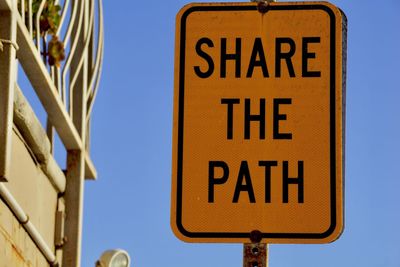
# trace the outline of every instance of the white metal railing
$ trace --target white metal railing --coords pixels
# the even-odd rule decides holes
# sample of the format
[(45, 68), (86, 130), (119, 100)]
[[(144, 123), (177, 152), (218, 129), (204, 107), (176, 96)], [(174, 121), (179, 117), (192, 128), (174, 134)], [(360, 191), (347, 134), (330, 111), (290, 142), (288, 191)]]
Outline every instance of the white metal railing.
[[(102, 0), (81, 1), (77, 0), (65, 0), (63, 1), (55, 0), (55, 4), (61, 5), (61, 16), (59, 25), (56, 34), (63, 43), (67, 53), (65, 61), (61, 62), (60, 67), (52, 66), (50, 67), (43, 56), (43, 62), (46, 66), (52, 80), (69, 116), (72, 117), (74, 106), (72, 94), (73, 95), (78, 77), (83, 73), (83, 69), (84, 63), (87, 64), (88, 70), (88, 81), (86, 90), (87, 112), (86, 116), (87, 124), (90, 119), (94, 101), (96, 97), (100, 78), (103, 55), (103, 21)], [(43, 45), (41, 45), (41, 40), (47, 44), (49, 41), (49, 36), (40, 36), (40, 18), (44, 10), (48, 0), (19, 0), (18, 8), (20, 16), (28, 31), (35, 41), (35, 45), (39, 54), (43, 54)], [(80, 55), (88, 53), (91, 57), (80, 57), (77, 63), (73, 62), (77, 60), (78, 53)], [(32, 7), (39, 2), (39, 6), (35, 17)], [(83, 46), (80, 42), (80, 36), (83, 36)], [(94, 11), (97, 6), (97, 12)], [(88, 13), (84, 12), (89, 9)], [(85, 25), (84, 21), (88, 21)], [(95, 23), (97, 21), (97, 28)]]

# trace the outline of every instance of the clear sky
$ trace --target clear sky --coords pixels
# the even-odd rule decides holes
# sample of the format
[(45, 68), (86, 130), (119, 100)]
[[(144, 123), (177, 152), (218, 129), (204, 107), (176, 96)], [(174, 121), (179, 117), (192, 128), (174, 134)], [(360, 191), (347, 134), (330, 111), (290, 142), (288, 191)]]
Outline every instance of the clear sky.
[[(180, 8), (189, 2), (181, 0), (155, 1), (110, 1), (104, 0), (105, 29), (105, 52), (102, 78), (93, 116), (91, 137), (92, 157), (99, 174), (98, 181), (85, 183), (85, 197), (82, 266), (92, 266), (103, 250), (114, 248), (124, 248), (131, 255), (133, 267), (163, 266), (168, 267), (189, 266), (193, 267), (242, 266), (242, 244), (188, 244), (177, 239), (170, 229), (170, 208), (174, 49), (175, 17)], [(323, 245), (270, 245), (270, 267), (304, 266), (311, 267), (331, 266), (400, 267), (400, 176), (398, 171), (400, 144), (400, 67), (400, 0), (354, 1), (336, 0), (331, 2), (344, 11), (348, 19), (348, 61), (346, 107), (345, 212), (345, 229), (343, 235), (334, 243)]]

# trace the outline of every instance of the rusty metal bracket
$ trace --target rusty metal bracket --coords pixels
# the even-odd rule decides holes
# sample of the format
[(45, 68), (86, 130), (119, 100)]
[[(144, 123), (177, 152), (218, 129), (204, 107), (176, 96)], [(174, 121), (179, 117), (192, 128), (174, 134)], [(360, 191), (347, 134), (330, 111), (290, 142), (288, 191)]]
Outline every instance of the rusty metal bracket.
[(259, 230), (255, 230), (250, 233), (250, 239), (252, 243), (245, 243), (243, 249), (243, 267), (267, 267), (268, 265), (268, 245), (266, 244), (262, 244), (261, 242), (262, 238), (262, 234)]
[(260, 3), (261, 2), (268, 3), (268, 4), (272, 2), (276, 2), (276, 0), (251, 0), (251, 2), (256, 2)]
[(277, 1), (275, 0), (251, 0), (251, 2), (255, 2), (258, 3), (258, 4), (257, 8), (260, 13), (266, 13), (268, 11), (269, 5), (270, 3), (275, 2)]
[(255, 243), (247, 243), (249, 244), (244, 244), (243, 255), (243, 267), (267, 267), (268, 265), (268, 257), (267, 259), (268, 251), (268, 246), (267, 244)]

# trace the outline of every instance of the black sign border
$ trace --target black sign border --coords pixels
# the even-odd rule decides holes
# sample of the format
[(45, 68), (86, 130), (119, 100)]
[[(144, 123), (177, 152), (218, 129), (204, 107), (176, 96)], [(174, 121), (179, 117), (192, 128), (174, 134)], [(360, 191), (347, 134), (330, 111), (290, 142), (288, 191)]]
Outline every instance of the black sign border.
[[(189, 238), (222, 239), (250, 239), (250, 233), (246, 232), (191, 232), (186, 230), (182, 222), (182, 183), (183, 177), (182, 173), (183, 161), (184, 114), (185, 78), (186, 21), (188, 16), (193, 12), (214, 11), (257, 11), (257, 6), (253, 4), (251, 5), (238, 5), (228, 6), (230, 5), (214, 6), (202, 5), (189, 7), (181, 16), (180, 27), (180, 39), (179, 72), (179, 98), (178, 121), (178, 139), (177, 162), (177, 180), (176, 217), (176, 225), (181, 234)], [(330, 146), (331, 150), (330, 157), (331, 167), (330, 171), (331, 175), (331, 186), (330, 190), (331, 198), (331, 224), (325, 232), (321, 233), (262, 233), (262, 239), (323, 239), (329, 237), (336, 229), (337, 224), (336, 195), (336, 93), (336, 17), (334, 13), (328, 6), (321, 4), (311, 4), (309, 5), (270, 5), (267, 11), (312, 10), (321, 10), (328, 13), (330, 20), (330, 35), (331, 39), (330, 48), (330, 120)]]

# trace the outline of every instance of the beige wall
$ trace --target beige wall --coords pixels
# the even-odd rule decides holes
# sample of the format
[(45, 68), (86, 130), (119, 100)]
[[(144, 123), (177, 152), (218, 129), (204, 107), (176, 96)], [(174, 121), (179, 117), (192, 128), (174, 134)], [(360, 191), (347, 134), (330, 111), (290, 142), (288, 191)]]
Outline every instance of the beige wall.
[[(39, 166), (20, 135), (14, 130), (12, 138), (12, 154), (11, 173), (9, 181), (4, 184), (12, 194), (16, 200), (28, 215), (31, 221), (51, 249), (55, 253), (54, 239), (55, 225), (55, 218), (57, 206), (57, 192)], [(17, 267), (34, 266), (40, 267), (49, 266), (43, 256), (24, 229), (6, 205), (3, 200), (0, 200), (0, 267)]]

